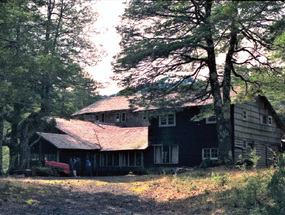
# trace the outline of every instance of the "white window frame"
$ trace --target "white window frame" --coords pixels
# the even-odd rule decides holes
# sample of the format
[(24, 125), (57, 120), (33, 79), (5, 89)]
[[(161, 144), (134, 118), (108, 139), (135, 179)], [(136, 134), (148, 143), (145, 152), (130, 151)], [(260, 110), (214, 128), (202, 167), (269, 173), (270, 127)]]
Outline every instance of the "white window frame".
[[(219, 152), (218, 148), (203, 148), (202, 151), (202, 160), (210, 159), (211, 160), (218, 160), (218, 156)], [(205, 156), (205, 150), (209, 150), (210, 156), (210, 158), (206, 157)], [(213, 153), (214, 150), (217, 151), (217, 157), (213, 157), (214, 151)]]
[[(178, 164), (179, 162), (179, 146), (177, 145), (166, 145), (160, 144), (158, 145), (153, 145), (154, 149), (154, 164)], [(166, 162), (164, 160), (163, 147), (167, 147), (167, 146), (169, 147), (168, 152), (169, 152), (168, 159), (170, 161)]]
[(216, 124), (216, 117), (215, 116), (211, 116), (211, 117), (206, 118), (206, 124)]
[[(159, 127), (169, 127), (176, 126), (176, 114), (174, 113), (169, 113), (171, 114), (160, 115), (159, 118)], [(169, 116), (172, 115), (173, 115), (174, 119), (173, 117), (173, 124), (169, 124)], [(163, 118), (167, 119), (165, 120), (166, 124), (162, 124), (162, 120)]]

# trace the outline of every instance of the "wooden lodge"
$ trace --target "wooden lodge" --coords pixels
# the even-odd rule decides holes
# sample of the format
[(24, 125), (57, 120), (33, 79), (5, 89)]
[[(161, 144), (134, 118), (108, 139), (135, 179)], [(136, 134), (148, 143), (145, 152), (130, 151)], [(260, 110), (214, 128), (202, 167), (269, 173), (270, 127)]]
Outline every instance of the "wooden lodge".
[[(202, 106), (211, 104), (211, 100), (201, 103), (186, 104), (181, 111), (171, 111), (167, 114), (161, 115), (147, 119), (142, 115), (141, 109), (132, 107), (126, 97), (118, 96), (101, 100), (73, 114), (77, 119), (66, 120), (55, 117), (57, 133), (37, 133), (34, 139), (39, 138), (39, 140), (31, 146), (31, 159), (32, 165), (41, 164), (45, 159), (68, 163), (69, 157), (79, 157), (83, 160), (88, 158), (92, 160), (93, 174), (116, 174), (127, 173), (131, 171), (136, 173), (143, 172), (149, 168), (154, 169), (170, 167), (179, 167), (183, 166), (192, 167), (199, 165), (205, 160), (210, 161), (218, 161), (218, 144), (216, 128), (216, 118), (212, 117), (198, 121), (192, 121), (191, 118), (199, 113)], [(241, 104), (231, 104), (232, 135), (232, 149), (233, 159), (236, 164), (241, 159), (248, 159), (250, 152), (254, 149), (260, 158), (258, 164), (260, 166), (268, 166), (272, 164), (274, 153), (280, 151), (282, 136), (285, 130), (282, 122), (266, 98), (259, 95), (254, 102), (245, 102)], [(152, 111), (160, 111), (153, 109)]]

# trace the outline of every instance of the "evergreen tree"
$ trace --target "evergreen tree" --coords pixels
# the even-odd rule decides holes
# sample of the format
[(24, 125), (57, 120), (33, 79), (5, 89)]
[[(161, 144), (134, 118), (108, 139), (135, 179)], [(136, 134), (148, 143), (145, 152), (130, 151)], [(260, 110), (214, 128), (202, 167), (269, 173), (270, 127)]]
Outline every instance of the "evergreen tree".
[(1, 65), (0, 70), (0, 87), (1, 93), (0, 106), (3, 110), (4, 120), (10, 124), (11, 129), (9, 137), (3, 140), (3, 144), (8, 146), (10, 150), (10, 168), (25, 168), (29, 167), (29, 152), (28, 141), (32, 132), (35, 132), (42, 117), (49, 115), (57, 115), (63, 117), (69, 115), (79, 108), (82, 108), (82, 103), (74, 102), (78, 100), (78, 94), (81, 94), (84, 104), (93, 102), (97, 100), (98, 96), (95, 91), (97, 83), (82, 70), (82, 65), (90, 65), (98, 60), (97, 51), (93, 46), (84, 30), (96, 20), (96, 14), (84, 3), (89, 1), (71, 0), (13, 0), (0, 3), (0, 47), (0, 61)]
[[(146, 92), (143, 96), (138, 99), (140, 105), (158, 105), (162, 103), (156, 101), (162, 98), (164, 104), (171, 104), (165, 100), (171, 97), (171, 101), (188, 102), (186, 101), (204, 100), (212, 96), (214, 112), (217, 120), (217, 129), (219, 145), (219, 159), (224, 162), (231, 158), (230, 152), (231, 148), (230, 93), (232, 85), (232, 77), (237, 77), (246, 84), (253, 82), (242, 75), (240, 68), (247, 68), (247, 74), (253, 71), (275, 71), (267, 54), (274, 49), (273, 43), (276, 33), (271, 31), (271, 26), (280, 20), (284, 20), (284, 4), (280, 2), (268, 2), (252, 1), (248, 2), (226, 1), (149, 1), (131, 0), (124, 15), (124, 22), (118, 29), (122, 36), (121, 46), (123, 50), (118, 55), (114, 66), (117, 79), (121, 80), (122, 85), (130, 89), (134, 89)], [(167, 85), (172, 82), (172, 87), (162, 88), (158, 82), (167, 81)], [(165, 96), (178, 91), (178, 96)], [(224, 60), (222, 64), (216, 63), (220, 59)], [(198, 81), (202, 76), (204, 81)]]

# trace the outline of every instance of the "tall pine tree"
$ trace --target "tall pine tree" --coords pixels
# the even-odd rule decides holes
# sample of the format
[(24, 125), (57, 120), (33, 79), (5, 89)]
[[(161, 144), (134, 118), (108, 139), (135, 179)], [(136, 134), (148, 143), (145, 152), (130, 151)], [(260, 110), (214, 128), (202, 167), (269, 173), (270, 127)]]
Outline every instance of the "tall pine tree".
[[(231, 102), (230, 93), (232, 85), (232, 76), (237, 77), (246, 84), (252, 82), (241, 75), (239, 67), (247, 68), (247, 72), (253, 71), (274, 71), (273, 67), (267, 54), (274, 49), (273, 42), (276, 35), (269, 27), (278, 21), (284, 19), (284, 4), (280, 2), (269, 2), (251, 1), (247, 2), (227, 1), (149, 1), (131, 0), (124, 15), (124, 23), (118, 29), (122, 36), (121, 46), (123, 50), (118, 55), (114, 66), (117, 77), (126, 88), (146, 92), (139, 100), (146, 99), (141, 104), (147, 101), (147, 105), (156, 105), (160, 103), (152, 102), (162, 97), (165, 105), (166, 94), (179, 93), (174, 100), (182, 102), (193, 101), (197, 99), (203, 100), (212, 95), (214, 112), (217, 119), (217, 129), (219, 145), (219, 160), (225, 161), (231, 158), (231, 135), (230, 106)], [(222, 59), (223, 63), (216, 63)], [(203, 77), (203, 81), (198, 80)]]

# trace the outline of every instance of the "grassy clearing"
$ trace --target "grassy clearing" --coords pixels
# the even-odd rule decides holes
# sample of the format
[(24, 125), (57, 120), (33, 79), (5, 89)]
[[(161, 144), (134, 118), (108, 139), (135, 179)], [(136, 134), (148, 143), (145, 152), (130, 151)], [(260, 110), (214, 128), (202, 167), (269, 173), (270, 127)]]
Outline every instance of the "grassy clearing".
[(82, 179), (70, 179), (66, 178), (54, 179), (44, 178), (46, 179), (29, 178), (31, 179), (0, 178), (0, 201), (11, 204), (19, 202), (30, 205), (39, 204), (41, 200), (46, 196), (59, 196), (64, 191), (81, 193), (104, 192), (113, 194), (113, 199), (117, 195), (124, 193), (135, 196), (142, 201), (154, 201), (158, 204), (166, 204), (171, 208), (180, 208), (181, 211), (195, 211), (204, 214), (247, 214), (251, 215), (258, 214), (285, 214), (284, 206), (285, 196), (285, 172), (284, 167), (279, 167), (274, 169), (254, 170), (229, 170), (215, 169), (204, 171), (197, 171), (187, 172), (180, 175), (167, 175), (155, 176), (151, 175), (128, 177), (114, 177)]

